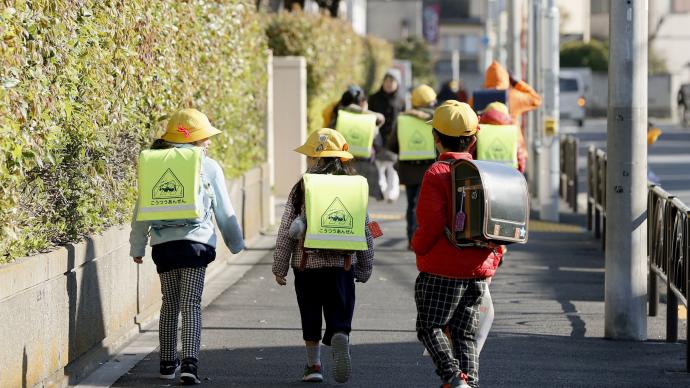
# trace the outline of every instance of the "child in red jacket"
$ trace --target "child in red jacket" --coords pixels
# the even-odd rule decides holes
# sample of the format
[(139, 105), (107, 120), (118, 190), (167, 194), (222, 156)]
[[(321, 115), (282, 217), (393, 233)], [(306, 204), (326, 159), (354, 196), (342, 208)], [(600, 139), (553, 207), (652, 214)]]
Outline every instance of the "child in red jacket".
[[(449, 99), (436, 109), (431, 122), (436, 146), (440, 153), (439, 160), (426, 171), (422, 183), (417, 208), (418, 228), (411, 243), (417, 257), (417, 267), (420, 272), (415, 285), (415, 298), (417, 309), (416, 329), (418, 337), (430, 354), (445, 387), (478, 387), (478, 366), (479, 360), (475, 339), (478, 329), (479, 311), (486, 278), (493, 276), (500, 260), (500, 255), (492, 246), (488, 248), (470, 247), (459, 249), (450, 243), (445, 235), (445, 227), (451, 224), (452, 189), (449, 164), (441, 161), (462, 159), (471, 160), (472, 156), (468, 151), (476, 141), (475, 134), (478, 128), (478, 119), (470, 105)], [(442, 331), (447, 327), (452, 339), (452, 344)]]

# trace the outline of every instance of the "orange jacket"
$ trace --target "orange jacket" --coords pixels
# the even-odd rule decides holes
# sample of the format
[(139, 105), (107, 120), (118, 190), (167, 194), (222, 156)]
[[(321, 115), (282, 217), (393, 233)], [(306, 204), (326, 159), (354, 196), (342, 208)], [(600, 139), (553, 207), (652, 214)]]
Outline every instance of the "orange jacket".
[[(494, 60), (486, 71), (483, 87), (487, 89), (508, 90), (508, 107), (514, 124), (520, 126), (520, 119), (521, 115), (535, 109), (541, 105), (542, 101), (541, 97), (533, 88), (523, 81), (518, 81), (511, 87), (510, 75), (506, 69)], [(527, 156), (526, 142), (524, 138), (524, 134), (521, 129), (519, 136), (519, 159), (526, 160)], [(473, 105), (473, 99), (470, 99), (470, 105)]]
[(508, 105), (514, 123), (518, 123), (519, 117), (525, 113), (535, 109), (541, 105), (542, 101), (541, 96), (531, 87), (523, 81), (518, 81), (515, 85), (511, 87), (510, 76), (505, 68), (494, 60), (486, 71), (483, 87), (486, 89), (508, 90)]

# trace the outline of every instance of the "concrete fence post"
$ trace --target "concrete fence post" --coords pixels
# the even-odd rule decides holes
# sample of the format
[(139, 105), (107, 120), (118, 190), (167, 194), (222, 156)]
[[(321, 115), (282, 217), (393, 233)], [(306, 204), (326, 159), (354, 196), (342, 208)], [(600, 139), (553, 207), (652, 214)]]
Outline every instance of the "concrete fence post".
[(275, 129), (274, 145), (275, 179), (275, 194), (282, 197), (287, 197), (291, 189), (306, 169), (306, 157), (292, 151), (305, 142), (307, 131), (307, 93), (306, 88), (307, 74), (305, 57), (273, 57), (273, 95), (274, 103), (273, 112), (275, 119), (274, 125)]

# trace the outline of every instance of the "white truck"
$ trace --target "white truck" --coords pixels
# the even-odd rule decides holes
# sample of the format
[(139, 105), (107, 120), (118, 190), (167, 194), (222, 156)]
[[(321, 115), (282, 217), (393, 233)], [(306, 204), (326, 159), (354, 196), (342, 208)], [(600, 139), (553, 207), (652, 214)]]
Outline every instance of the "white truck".
[(562, 68), (559, 74), (559, 107), (561, 120), (572, 120), (576, 122), (579, 127), (583, 127), (586, 114), (587, 94), (589, 90), (588, 79), (587, 75), (592, 75), (589, 69), (579, 69)]

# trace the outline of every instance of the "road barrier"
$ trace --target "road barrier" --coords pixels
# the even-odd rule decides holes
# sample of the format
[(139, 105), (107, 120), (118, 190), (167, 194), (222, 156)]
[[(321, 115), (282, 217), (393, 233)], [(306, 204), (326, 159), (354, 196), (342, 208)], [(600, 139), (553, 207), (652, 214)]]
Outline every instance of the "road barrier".
[[(648, 288), (649, 316), (656, 316), (658, 312), (659, 297), (658, 284), (659, 279), (666, 283), (667, 289), (666, 342), (678, 342), (678, 302), (682, 303), (687, 309), (690, 296), (690, 251), (689, 247), (690, 231), (690, 208), (677, 198), (657, 186), (650, 183), (648, 187), (647, 226), (648, 250)], [(590, 146), (588, 150), (587, 177), (588, 184), (587, 195), (587, 230), (594, 230), (595, 238), (602, 238), (602, 247), (605, 248), (606, 208), (606, 168), (607, 156), (603, 150)], [(690, 341), (686, 342), (686, 371), (690, 373)], [(690, 325), (687, 326), (686, 338), (690, 339)]]
[(605, 249), (606, 211), (606, 168), (607, 158), (606, 154), (603, 150), (590, 146), (588, 150), (587, 173), (587, 227), (590, 231), (594, 228), (594, 234), (596, 238), (601, 238), (602, 242), (602, 249)]
[[(657, 283), (659, 278), (666, 283), (667, 289), (666, 337), (667, 342), (678, 342), (678, 302), (682, 303), (687, 309), (689, 296), (689, 259), (690, 253), (688, 240), (690, 236), (690, 209), (681, 201), (668, 193), (658, 186), (650, 185), (648, 193), (648, 253), (649, 261), (648, 284), (649, 316), (656, 316), (658, 312), (659, 296)], [(686, 341), (686, 371), (690, 372), (690, 341)], [(687, 325), (686, 338), (690, 339), (690, 325)]]
[(560, 197), (568, 203), (574, 213), (578, 213), (578, 205), (577, 201), (578, 193), (578, 168), (577, 164), (579, 145), (579, 140), (571, 135), (568, 135), (560, 140), (560, 181), (559, 189)]

